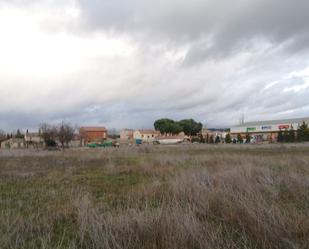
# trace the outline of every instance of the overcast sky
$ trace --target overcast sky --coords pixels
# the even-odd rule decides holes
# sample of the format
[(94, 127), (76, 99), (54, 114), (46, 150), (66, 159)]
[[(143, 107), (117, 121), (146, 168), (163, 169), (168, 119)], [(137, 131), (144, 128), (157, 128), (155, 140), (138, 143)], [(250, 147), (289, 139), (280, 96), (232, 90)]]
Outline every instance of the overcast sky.
[(58, 122), (63, 120), (80, 125), (103, 125), (109, 128), (151, 128), (155, 119), (166, 117), (175, 119), (194, 118), (208, 127), (237, 125), (243, 113), (246, 121), (309, 116), (309, 0), (303, 0), (167, 0), (0, 0), (0, 129), (9, 130), (20, 128), (34, 129), (42, 122)]

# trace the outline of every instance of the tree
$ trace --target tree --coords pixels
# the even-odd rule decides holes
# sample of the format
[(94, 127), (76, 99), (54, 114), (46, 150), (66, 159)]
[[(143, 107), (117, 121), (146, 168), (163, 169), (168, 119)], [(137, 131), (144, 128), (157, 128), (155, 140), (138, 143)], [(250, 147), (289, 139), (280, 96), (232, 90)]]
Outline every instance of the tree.
[(290, 142), (289, 139), (289, 133), (288, 129), (285, 129), (283, 133), (283, 142)]
[(40, 123), (40, 128), (39, 128), (41, 136), (42, 137), (44, 141), (46, 146), (49, 147), (54, 147), (58, 144), (56, 143), (57, 133), (57, 127), (49, 124), (47, 123), (42, 123), (41, 125)]
[(297, 140), (301, 142), (305, 141), (309, 141), (309, 132), (308, 123), (307, 125), (304, 121), (302, 124), (302, 125), (299, 126), (297, 130)]
[(65, 143), (67, 145), (73, 140), (74, 136), (75, 129), (69, 124), (62, 121), (62, 122), (57, 128), (57, 138), (61, 144), (63, 150), (64, 148)]
[(215, 141), (216, 144), (220, 143), (221, 141), (219, 136), (217, 134)]
[(295, 131), (292, 125), (291, 128), (290, 128), (288, 136), (290, 138), (288, 139), (290, 143), (291, 141), (292, 143), (295, 142)]
[(228, 133), (225, 138), (225, 143), (231, 143), (232, 141), (230, 133)]
[(24, 138), (24, 136), (18, 128), (15, 136), (15, 138), (19, 138), (20, 139)]
[(243, 141), (242, 142), (242, 137), (240, 133), (239, 135), (238, 133), (237, 138), (238, 143), (242, 143)]
[(156, 120), (154, 124), (155, 130), (160, 131), (161, 134), (166, 134), (168, 133), (173, 134), (177, 134), (181, 132), (182, 131), (182, 127), (179, 124), (179, 123), (173, 120), (165, 118), (166, 119), (162, 119)]
[(0, 130), (0, 146), (2, 142), (6, 140), (6, 135), (4, 131)]
[(280, 128), (278, 135), (277, 142), (282, 143), (284, 139), (283, 137), (283, 133), (281, 129)]
[(251, 142), (251, 138), (249, 134), (247, 132), (246, 137), (246, 143), (250, 143)]
[(201, 132), (203, 126), (202, 123), (199, 123), (192, 119), (187, 119), (179, 121), (179, 124), (182, 129), (183, 132), (188, 136), (195, 136), (199, 133)]

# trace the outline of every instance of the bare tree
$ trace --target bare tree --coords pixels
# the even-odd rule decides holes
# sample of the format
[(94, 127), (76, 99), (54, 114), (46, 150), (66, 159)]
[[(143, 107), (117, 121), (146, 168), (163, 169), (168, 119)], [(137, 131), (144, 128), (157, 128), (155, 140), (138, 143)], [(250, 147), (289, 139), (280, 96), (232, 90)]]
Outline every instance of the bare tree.
[(53, 125), (47, 123), (44, 123), (40, 124), (40, 129), (39, 127), (40, 132), (39, 132), (44, 141), (46, 146), (52, 146), (56, 145), (56, 143), (55, 141), (57, 137), (57, 127)]
[(0, 146), (1, 144), (1, 143), (7, 139), (7, 137), (4, 131), (2, 130), (0, 130)]
[(75, 128), (68, 123), (65, 123), (63, 120), (62, 122), (57, 128), (57, 137), (60, 143), (61, 143), (62, 149), (64, 149), (64, 146), (66, 143), (67, 147), (69, 143), (73, 140), (74, 136)]

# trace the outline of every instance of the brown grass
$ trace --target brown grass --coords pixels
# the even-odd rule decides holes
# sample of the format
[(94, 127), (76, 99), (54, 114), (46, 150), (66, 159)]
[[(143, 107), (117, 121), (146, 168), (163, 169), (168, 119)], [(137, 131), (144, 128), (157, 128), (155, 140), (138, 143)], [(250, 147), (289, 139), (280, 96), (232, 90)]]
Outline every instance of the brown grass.
[(69, 150), (64, 152), (26, 151), (0, 151), (0, 248), (107, 248), (143, 248), (152, 249), (162, 248), (309, 248), (309, 147), (299, 145), (291, 147), (277, 146), (218, 146), (195, 145), (191, 146), (147, 146), (138, 148)]

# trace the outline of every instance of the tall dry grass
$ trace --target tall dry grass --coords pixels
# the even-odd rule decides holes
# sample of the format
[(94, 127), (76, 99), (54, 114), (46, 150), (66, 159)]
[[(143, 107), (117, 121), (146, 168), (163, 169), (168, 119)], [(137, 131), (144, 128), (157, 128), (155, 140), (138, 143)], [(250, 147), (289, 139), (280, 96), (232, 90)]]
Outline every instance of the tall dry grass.
[(309, 149), (303, 146), (289, 147), (274, 146), (270, 147), (224, 146), (198, 146), (147, 147), (100, 150), (73, 150), (65, 152), (5, 152), (0, 159), (0, 248), (151, 248), (178, 248), (309, 248)]

